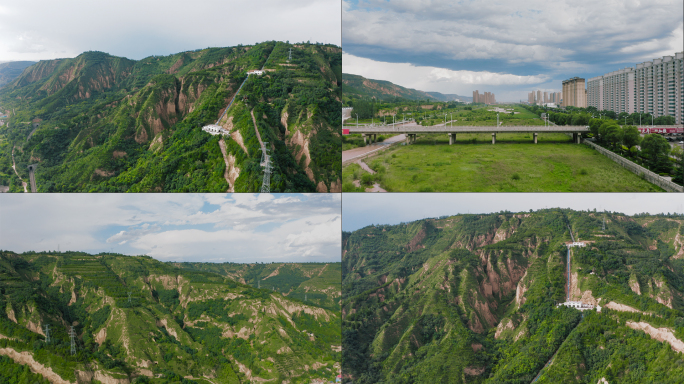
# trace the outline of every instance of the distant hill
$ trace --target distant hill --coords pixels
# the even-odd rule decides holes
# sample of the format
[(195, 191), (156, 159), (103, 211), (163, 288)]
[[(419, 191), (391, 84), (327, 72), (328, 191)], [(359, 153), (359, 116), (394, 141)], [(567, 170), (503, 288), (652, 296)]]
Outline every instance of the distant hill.
[(341, 263), (260, 263), (246, 264), (224, 263), (181, 262), (173, 265), (177, 267), (199, 271), (215, 273), (253, 287), (260, 287), (273, 290), (286, 296), (308, 302), (327, 309), (340, 310), (340, 295)]
[(453, 101), (458, 100), (462, 102), (472, 102), (472, 97), (463, 96), (456, 94), (442, 94), (438, 92), (427, 92), (428, 94), (441, 101)]
[(15, 61), (11, 62), (0, 63), (0, 88), (14, 80), (16, 78), (20, 76), (24, 69), (36, 63), (35, 62), (29, 61)]
[(399, 97), (412, 100), (427, 99), (438, 101), (450, 101), (458, 99), (462, 101), (472, 101), (472, 97), (467, 97), (454, 94), (442, 94), (438, 92), (427, 92), (403, 87), (388, 81), (380, 80), (368, 79), (358, 75), (348, 74), (342, 73), (343, 87), (343, 95), (350, 96), (374, 98), (381, 100), (387, 100), (395, 97)]

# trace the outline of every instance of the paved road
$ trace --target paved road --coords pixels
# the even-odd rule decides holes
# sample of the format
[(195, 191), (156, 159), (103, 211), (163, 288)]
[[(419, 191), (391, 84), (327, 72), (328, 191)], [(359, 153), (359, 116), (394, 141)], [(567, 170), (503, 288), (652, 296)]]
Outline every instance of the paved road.
[(22, 182), (22, 184), (25, 193), (28, 193), (27, 188), (27, 183), (23, 181), (16, 171), (16, 166), (14, 158), (14, 147), (12, 150), (12, 157), (13, 163), (12, 167), (16, 174)]
[(399, 142), (405, 141), (406, 137), (404, 134), (400, 134), (387, 139), (382, 142), (376, 143), (371, 144), (364, 147), (359, 147), (348, 150), (342, 152), (342, 159), (343, 163), (356, 157), (359, 157), (374, 151), (378, 151), (383, 148), (389, 145)]

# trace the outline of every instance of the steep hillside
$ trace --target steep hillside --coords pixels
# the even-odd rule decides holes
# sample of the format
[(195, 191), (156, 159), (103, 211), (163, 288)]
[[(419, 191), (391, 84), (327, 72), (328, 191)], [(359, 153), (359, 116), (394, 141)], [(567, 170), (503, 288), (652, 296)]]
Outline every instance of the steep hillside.
[(11, 62), (0, 63), (0, 88), (11, 82), (17, 78), (22, 72), (26, 68), (36, 63), (32, 61), (15, 61)]
[(339, 311), (340, 307), (341, 285), (341, 263), (271, 263), (265, 264), (261, 263), (249, 264), (227, 263), (201, 263), (185, 262), (183, 263), (173, 263), (176, 267), (219, 274), (252, 287), (261, 287), (273, 290), (285, 296), (299, 299), (306, 303), (313, 303), (318, 306), (329, 309)]
[[(391, 226), (371, 226), (343, 235), (343, 370), (345, 379), (358, 383), (385, 382), (414, 383), (454, 382), (497, 383), (529, 383), (541, 372), (540, 382), (562, 382), (595, 383), (604, 377), (609, 383), (674, 382), (684, 373), (684, 255), (680, 237), (684, 235), (684, 217), (627, 216), (616, 213), (605, 213), (606, 230), (602, 232), (603, 214), (565, 210), (543, 210), (538, 212), (451, 216)], [(580, 311), (557, 304), (569, 299), (602, 306), (602, 313)], [(572, 242), (571, 232), (588, 246), (571, 249), (571, 282), (566, 279), (567, 244)], [(652, 339), (649, 326), (661, 333)]]
[[(27, 177), (27, 164), (39, 164), (36, 176), (39, 191), (44, 192), (153, 192), (252, 192), (261, 190), (262, 177), (260, 136), (272, 155), (271, 192), (309, 191), (335, 191), (339, 189), (341, 49), (337, 46), (267, 42), (257, 45), (205, 49), (161, 57), (155, 56), (136, 61), (97, 52), (87, 52), (73, 59), (42, 61), (28, 68), (13, 82), (0, 91), (0, 109), (14, 110), (6, 126), (0, 129), (0, 182), (16, 191), (19, 184), (11, 169), (13, 151), (17, 170), (22, 178)], [(221, 117), (221, 124), (231, 135), (221, 138), (202, 131), (201, 126), (215, 123)], [(265, 74), (247, 76), (247, 71), (264, 67)], [(290, 48), (293, 60), (287, 62)], [(234, 99), (231, 109), (225, 107)]]
[(426, 92), (400, 86), (388, 81), (368, 79), (358, 75), (342, 73), (343, 87), (343, 93), (345, 97), (368, 98), (374, 98), (378, 100), (389, 100), (395, 98), (400, 98), (412, 100), (422, 100), (451, 101), (458, 99), (463, 102), (468, 101), (472, 101), (472, 97), (460, 96), (456, 94), (444, 94), (437, 92)]
[[(147, 257), (129, 257), (117, 255), (91, 255), (80, 253), (28, 253), (19, 255), (4, 251), (0, 257), (0, 326), (0, 353), (40, 374), (54, 383), (87, 382), (129, 383), (133, 382), (238, 383), (265, 381), (299, 383), (317, 378), (330, 380), (338, 373), (340, 342), (340, 313), (284, 296), (268, 289), (257, 289), (212, 273), (180, 269)], [(71, 355), (69, 333), (73, 325), (76, 353)], [(49, 325), (50, 341), (44, 336)]]

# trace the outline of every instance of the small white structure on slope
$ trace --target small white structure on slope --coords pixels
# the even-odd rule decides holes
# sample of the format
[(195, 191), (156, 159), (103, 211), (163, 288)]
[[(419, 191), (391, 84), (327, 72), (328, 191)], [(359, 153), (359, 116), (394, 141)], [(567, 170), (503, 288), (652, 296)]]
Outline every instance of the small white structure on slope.
[(596, 308), (598, 312), (601, 312), (601, 307), (588, 304), (577, 301), (569, 301), (562, 303), (558, 304), (558, 307), (562, 305), (568, 307), (574, 308), (581, 311), (588, 310), (592, 310)]
[(566, 246), (570, 247), (585, 247), (586, 245), (586, 243), (582, 242), (574, 242), (566, 244), (568, 245)]
[(220, 134), (226, 136), (226, 135), (230, 135), (230, 132), (222, 127), (218, 125), (212, 124), (209, 125), (205, 126), (202, 129), (202, 130), (212, 135), (218, 135)]
[(262, 70), (251, 70), (247, 72), (248, 77), (250, 75), (261, 75), (265, 72)]

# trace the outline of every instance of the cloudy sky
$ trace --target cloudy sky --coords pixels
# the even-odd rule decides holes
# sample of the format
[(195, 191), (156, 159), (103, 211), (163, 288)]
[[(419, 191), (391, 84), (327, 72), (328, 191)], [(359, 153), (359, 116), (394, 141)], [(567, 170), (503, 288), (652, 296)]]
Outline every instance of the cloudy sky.
[(558, 207), (579, 210), (604, 210), (631, 215), (644, 212), (653, 213), (684, 213), (684, 196), (680, 194), (614, 193), (445, 193), (427, 193), (351, 194), (344, 194), (342, 207), (343, 217), (342, 230), (351, 231), (373, 224), (395, 224), (433, 217), (466, 213), (490, 213), (505, 210), (516, 212)]
[(498, 101), (526, 100), (528, 91), (539, 89), (560, 92), (562, 81), (575, 76), (589, 78), (683, 50), (683, 0), (625, 0), (621, 1), (563, 0), (342, 0), (343, 72), (392, 82), (410, 88), (471, 96), (474, 90), (495, 92)]
[(297, 42), (305, 41), (341, 44), (340, 0), (261, 0), (257, 1), (239, 0), (199, 0), (191, 2), (179, 0), (130, 0), (108, 1), (66, 0), (55, 1), (43, 0), (10, 0), (0, 2), (0, 61), (36, 60), (73, 57), (87, 50), (96, 50), (137, 60), (152, 55), (167, 55), (183, 51), (214, 47), (223, 47), (241, 44), (247, 45), (269, 40)]
[(22, 252), (27, 251), (72, 250), (92, 253), (115, 252), (130, 255), (147, 255), (163, 261), (252, 262), (277, 262), (340, 261), (341, 221), (340, 194), (231, 194), (0, 194), (0, 249)]

